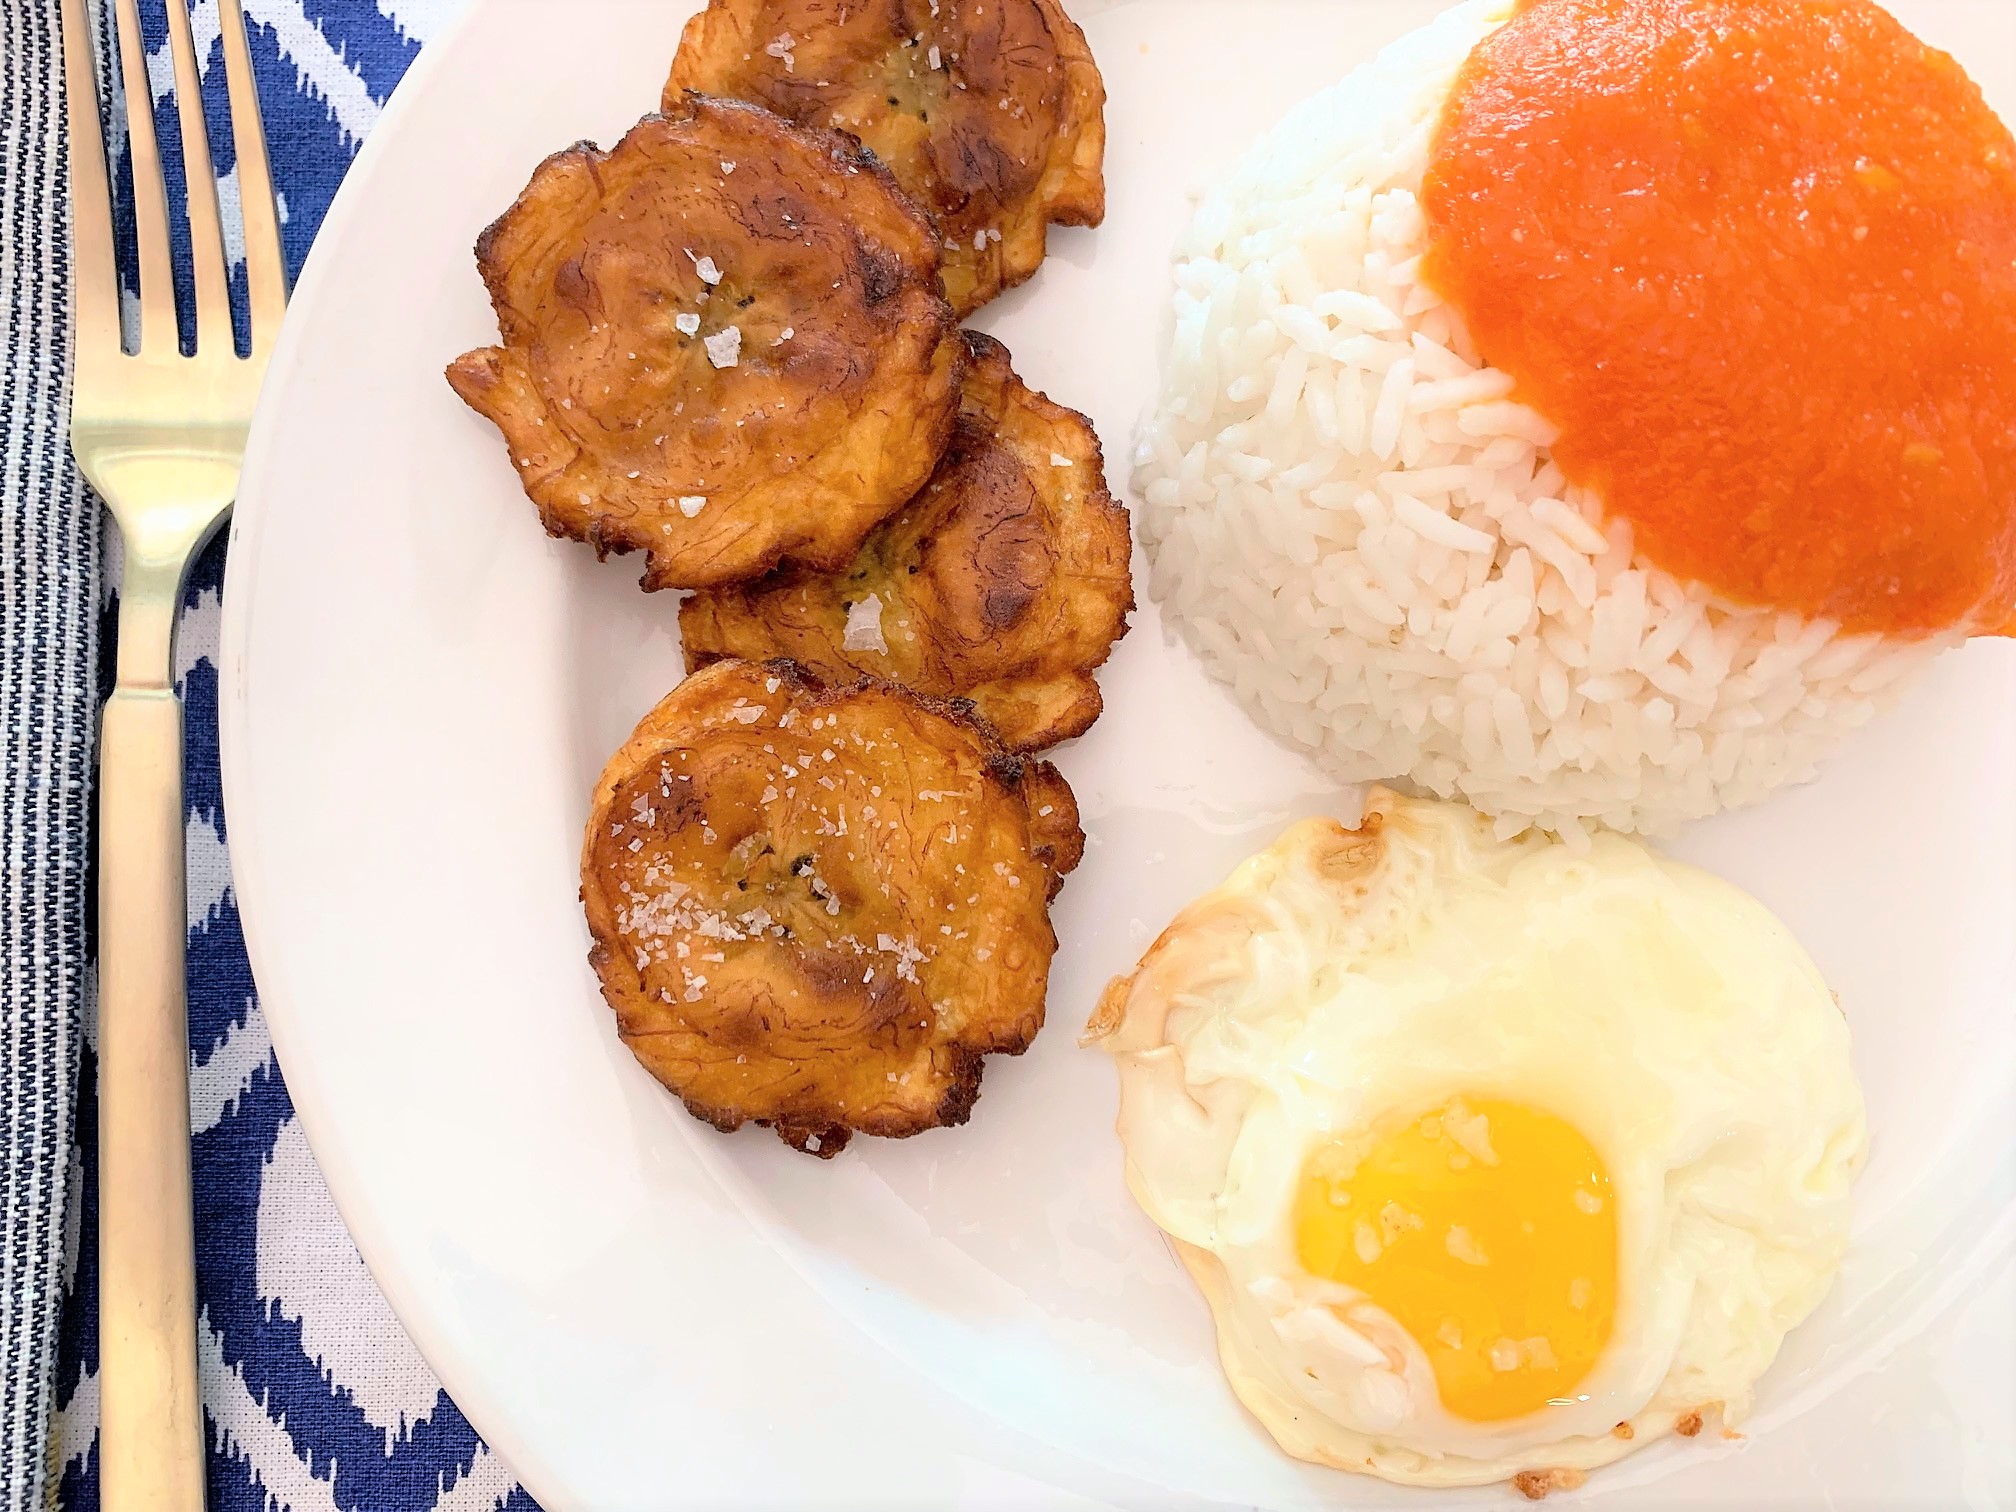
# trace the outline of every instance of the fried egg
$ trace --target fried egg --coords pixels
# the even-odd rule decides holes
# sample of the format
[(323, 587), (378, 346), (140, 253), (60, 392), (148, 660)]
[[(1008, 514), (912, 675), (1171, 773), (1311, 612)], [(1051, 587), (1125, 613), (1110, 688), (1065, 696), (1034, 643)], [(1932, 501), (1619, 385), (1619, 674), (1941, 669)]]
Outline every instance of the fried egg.
[(1235, 1394), (1288, 1453), (1415, 1485), (1464, 1485), (1508, 1479), (1539, 1495), (1664, 1435), (1738, 1423), (1784, 1338), (1829, 1289), (1848, 1239), (1851, 1185), (1867, 1151), (1864, 1111), (1842, 1015), (1813, 962), (1767, 909), (1731, 885), (1608, 833), (1580, 852), (1539, 836), (1504, 842), (1469, 808), (1372, 791), (1359, 829), (1307, 820), (1185, 912), (1102, 1001), (1091, 1033), (1118, 1061), (1127, 1180), (1141, 1207), (1169, 1236), (1214, 1313), (1221, 1360)]

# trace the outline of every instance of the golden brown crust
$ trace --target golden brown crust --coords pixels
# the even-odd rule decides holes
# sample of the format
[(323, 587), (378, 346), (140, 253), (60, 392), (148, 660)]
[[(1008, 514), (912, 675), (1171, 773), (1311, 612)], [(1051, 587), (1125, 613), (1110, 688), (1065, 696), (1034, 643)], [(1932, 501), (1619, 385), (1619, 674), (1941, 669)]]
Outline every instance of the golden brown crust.
[(901, 185), (933, 216), (943, 236), (945, 291), (962, 317), (1031, 275), (1045, 257), (1047, 224), (1097, 225), (1104, 215), (1104, 84), (1082, 32), (1052, 0), (715, 0), (688, 23), (668, 82), (668, 100), (687, 88), (752, 100), (797, 121), (850, 131), (890, 166)]
[(581, 143), (546, 160), (513, 206), (483, 234), (476, 253), (498, 317), (503, 344), (465, 354), (447, 370), (456, 392), (503, 431), (516, 468), (548, 531), (612, 552), (647, 552), (646, 588), (706, 586), (756, 575), (787, 558), (832, 569), (847, 564), (867, 531), (908, 500), (929, 476), (951, 433), (966, 348), (938, 287), (935, 233), (873, 158), (842, 134), (795, 126), (741, 102), (679, 98), (663, 117), (648, 117), (606, 153)]
[[(1452, 811), (1452, 806), (1405, 798), (1390, 789), (1375, 784), (1365, 790), (1361, 816), (1355, 829), (1327, 817), (1306, 818), (1290, 826), (1273, 845), (1246, 860), (1224, 884), (1187, 905), (1149, 946), (1130, 973), (1110, 979), (1080, 1041), (1124, 1056), (1159, 1044), (1173, 997), (1165, 982), (1201, 982), (1235, 967), (1242, 942), (1273, 927), (1262, 899), (1279, 874), (1296, 873), (1314, 877), (1332, 891), (1346, 929), (1359, 933), (1374, 926), (1360, 916), (1391, 888), (1390, 870), (1417, 853), (1423, 822), (1413, 814)], [(1391, 915), (1377, 920), (1378, 927), (1395, 928)], [(1477, 830), (1488, 830), (1488, 822), (1478, 816)]]
[(632, 1053), (698, 1117), (727, 1131), (749, 1120), (772, 1127), (792, 1147), (830, 1158), (856, 1131), (892, 1137), (965, 1121), (978, 1094), (984, 1054), (1020, 1054), (1040, 1028), (1054, 938), (1046, 905), (1082, 845), (1068, 788), (1052, 767), (1015, 758), (955, 708), (873, 680), (831, 690), (786, 663), (723, 662), (688, 679), (645, 718), (600, 776), (584, 841), (581, 888), (603, 990)]
[(1076, 869), (1084, 854), (1085, 838), (1074, 793), (1056, 767), (1048, 762), (1020, 761), (1020, 766), (1031, 823), (1033, 852), (1053, 873), (1048, 895), (1053, 899), (1065, 875)]
[[(1037, 751), (1088, 729), (1103, 706), (1093, 671), (1106, 660), (1133, 606), (1129, 517), (1106, 488), (1099, 442), (1087, 420), (1023, 386), (1000, 342), (968, 332), (969, 353), (960, 414), (951, 445), (929, 483), (905, 509), (871, 534), (845, 572), (834, 576), (790, 568), (756, 581), (698, 593), (682, 605), (680, 621), (689, 670), (724, 657), (790, 657), (829, 680), (877, 674), (935, 696), (967, 698), (1013, 751)], [(874, 611), (867, 636), (849, 634), (849, 611), (861, 604)]]
[(1555, 1490), (1568, 1491), (1578, 1489), (1586, 1482), (1586, 1474), (1580, 1470), (1564, 1467), (1551, 1469), (1522, 1471), (1512, 1476), (1512, 1484), (1519, 1493), (1531, 1501), (1543, 1500)]

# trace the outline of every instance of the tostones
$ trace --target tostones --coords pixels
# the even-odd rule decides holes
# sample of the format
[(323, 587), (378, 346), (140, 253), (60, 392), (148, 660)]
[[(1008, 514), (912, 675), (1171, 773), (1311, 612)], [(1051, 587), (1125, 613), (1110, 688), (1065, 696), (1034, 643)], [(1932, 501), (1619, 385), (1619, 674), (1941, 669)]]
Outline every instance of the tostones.
[(938, 247), (930, 226), (879, 165), (847, 136), (793, 125), (748, 103), (690, 98), (642, 122), (606, 154), (584, 143), (546, 160), (512, 208), (483, 234), (476, 253), (500, 323), (502, 345), (467, 353), (447, 370), (456, 392), (503, 431), (514, 463), (549, 532), (614, 552), (647, 553), (646, 588), (707, 586), (758, 574), (787, 559), (836, 568), (848, 563), (866, 532), (909, 499), (935, 468), (956, 414), (964, 345), (937, 283)]
[(1033, 274), (1045, 257), (1047, 224), (1097, 225), (1104, 215), (1104, 84), (1082, 33), (1054, 0), (714, 0), (686, 26), (667, 87), (668, 104), (688, 88), (755, 101), (798, 122), (845, 130), (857, 136), (891, 168), (899, 183), (935, 218), (944, 242), (944, 290), (962, 317)]
[(1013, 751), (1039, 750), (1088, 729), (1103, 707), (1093, 670), (1105, 661), (1133, 606), (1128, 514), (1107, 491), (1098, 439), (1086, 418), (1028, 389), (1013, 372), (1006, 348), (987, 336), (967, 333), (970, 353), (953, 441), (930, 482), (907, 507), (871, 534), (847, 569), (835, 576), (789, 568), (754, 581), (696, 593), (682, 605), (680, 623), (689, 671), (722, 658), (789, 657), (824, 679), (882, 676), (933, 696), (967, 698)]
[(895, 1137), (966, 1120), (978, 1095), (984, 1055), (1021, 1053), (1041, 1027), (1054, 938), (1047, 905), (1084, 845), (1070, 788), (1052, 766), (1008, 756), (984, 729), (955, 710), (878, 681), (829, 689), (786, 663), (723, 662), (688, 679), (647, 716), (600, 776), (585, 838), (581, 883), (596, 969), (626, 1045), (698, 1118), (729, 1131), (748, 1121), (772, 1127), (792, 1147), (829, 1158), (856, 1132)]

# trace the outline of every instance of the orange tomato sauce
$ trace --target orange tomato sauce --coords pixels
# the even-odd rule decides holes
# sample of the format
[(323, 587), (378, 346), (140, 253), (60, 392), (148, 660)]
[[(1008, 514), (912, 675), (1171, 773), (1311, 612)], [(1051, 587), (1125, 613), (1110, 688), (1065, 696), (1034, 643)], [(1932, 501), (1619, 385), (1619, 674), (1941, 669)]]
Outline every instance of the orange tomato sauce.
[(1422, 195), (1430, 233), (1424, 273), (1462, 317), (1486, 360), (1513, 375), (1521, 398), (1561, 428), (1554, 454), (1566, 473), (1630, 522), (1645, 558), (1728, 599), (1898, 634), (2016, 629), (2016, 142), (1952, 58), (1921, 43), (1868, 0), (1532, 0), (1469, 56), (1437, 126)]

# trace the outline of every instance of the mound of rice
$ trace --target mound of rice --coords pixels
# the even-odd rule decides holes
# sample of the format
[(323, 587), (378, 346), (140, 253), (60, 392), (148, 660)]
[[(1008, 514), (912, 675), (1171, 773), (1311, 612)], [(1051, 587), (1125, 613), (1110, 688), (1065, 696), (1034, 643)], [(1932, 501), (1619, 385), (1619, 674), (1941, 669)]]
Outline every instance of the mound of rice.
[(1342, 781), (1392, 780), (1475, 804), (1508, 836), (1534, 825), (1575, 838), (1591, 823), (1654, 834), (1808, 777), (1829, 748), (1893, 697), (1909, 674), (1959, 637), (1901, 642), (1775, 612), (1724, 606), (1634, 556), (1628, 524), (1604, 521), (1598, 499), (1570, 485), (1550, 457), (1551, 426), (1512, 398), (1513, 379), (1481, 362), (1455, 315), (1418, 276), (1427, 231), (1417, 198), (1436, 116), (1468, 51), (1511, 12), (1507, 0), (1472, 0), (1387, 48), (1374, 62), (1294, 110), (1204, 202), (1177, 253), (1174, 334), (1162, 400), (1144, 428), (1135, 477), (1156, 597), (1198, 653), (1267, 729), (1312, 753)]

